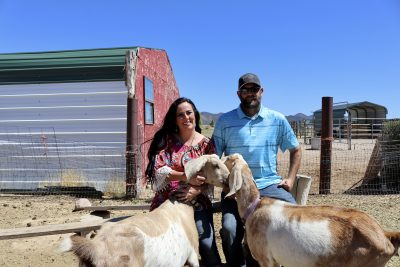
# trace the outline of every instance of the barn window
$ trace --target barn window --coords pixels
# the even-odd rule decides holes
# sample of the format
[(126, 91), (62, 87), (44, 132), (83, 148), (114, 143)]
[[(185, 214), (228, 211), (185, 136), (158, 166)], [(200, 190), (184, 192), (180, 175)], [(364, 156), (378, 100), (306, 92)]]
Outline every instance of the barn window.
[(145, 123), (148, 124), (154, 124), (154, 97), (153, 82), (149, 79), (146, 77), (144, 77), (144, 82), (145, 102)]

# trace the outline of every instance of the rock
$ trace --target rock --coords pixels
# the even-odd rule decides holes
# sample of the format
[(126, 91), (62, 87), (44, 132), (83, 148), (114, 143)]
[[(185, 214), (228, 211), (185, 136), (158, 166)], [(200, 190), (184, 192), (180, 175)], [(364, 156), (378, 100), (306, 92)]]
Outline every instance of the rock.
[(92, 206), (91, 202), (86, 198), (81, 198), (75, 201), (75, 209), (73, 210), (80, 210), (85, 207), (89, 207)]

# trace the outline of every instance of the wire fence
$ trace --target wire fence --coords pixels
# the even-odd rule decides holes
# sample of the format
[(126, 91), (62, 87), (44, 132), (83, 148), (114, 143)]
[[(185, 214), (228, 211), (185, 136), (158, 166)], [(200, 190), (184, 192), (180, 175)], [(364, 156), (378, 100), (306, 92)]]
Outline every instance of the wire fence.
[(111, 142), (99, 144), (95, 142), (91, 143), (80, 143), (59, 139), (54, 133), (53, 129), (41, 129), (42, 134), (30, 134), (32, 129), (12, 129), (9, 134), (3, 129), (0, 140), (0, 192), (5, 193), (32, 194), (70, 194), (80, 196), (100, 197), (104, 194), (125, 195), (125, 161), (124, 148)]
[[(136, 196), (140, 198), (146, 187), (146, 181), (144, 177), (145, 153), (148, 143), (138, 139), (139, 146), (128, 149), (129, 153), (125, 153), (126, 147), (110, 142), (97, 143), (93, 142), (78, 143), (58, 138), (52, 129), (46, 129), (36, 130), (19, 128), (8, 131), (3, 128), (0, 134), (0, 193), (37, 194), (66, 194), (89, 197), (125, 197), (129, 190), (133, 190)], [(400, 194), (400, 141), (383, 139), (353, 139), (350, 144), (344, 139), (336, 138), (332, 143), (330, 170), (331, 178), (327, 186), (329, 193), (340, 194)], [(303, 137), (298, 137), (302, 147), (302, 161), (299, 174), (306, 175), (312, 178), (311, 194), (319, 194), (321, 185), (320, 176), (320, 163), (321, 151), (314, 141), (304, 141)], [(278, 155), (278, 171), (281, 176), (286, 177), (288, 172), (289, 164), (289, 153), (280, 153)]]
[[(400, 193), (400, 142), (392, 141), (381, 141), (378, 139), (357, 139), (352, 141), (352, 147), (349, 151), (348, 144), (344, 141), (336, 141), (332, 142), (332, 146), (330, 168), (331, 178), (327, 186), (321, 185), (325, 188), (331, 188), (329, 193), (340, 194), (363, 194), (367, 195)], [(320, 182), (320, 162), (321, 152), (319, 149), (314, 149), (311, 144), (306, 144), (300, 139), (302, 148), (302, 161), (299, 174), (310, 176), (312, 179), (310, 194), (319, 194)], [(281, 176), (286, 177), (288, 173), (289, 165), (289, 152), (278, 154), (278, 171)]]

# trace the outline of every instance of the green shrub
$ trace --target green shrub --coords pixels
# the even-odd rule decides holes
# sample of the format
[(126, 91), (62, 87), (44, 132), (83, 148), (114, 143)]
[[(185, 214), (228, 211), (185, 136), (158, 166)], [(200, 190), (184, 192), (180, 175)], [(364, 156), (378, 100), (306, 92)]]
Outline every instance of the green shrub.
[(209, 137), (210, 139), (212, 135), (214, 130), (214, 127), (212, 127), (209, 125), (201, 125), (202, 133), (203, 135)]
[(385, 122), (384, 121), (382, 132), (382, 139), (386, 141), (392, 141), (396, 140), (399, 141), (400, 139), (400, 120), (396, 119), (394, 120), (389, 120)]

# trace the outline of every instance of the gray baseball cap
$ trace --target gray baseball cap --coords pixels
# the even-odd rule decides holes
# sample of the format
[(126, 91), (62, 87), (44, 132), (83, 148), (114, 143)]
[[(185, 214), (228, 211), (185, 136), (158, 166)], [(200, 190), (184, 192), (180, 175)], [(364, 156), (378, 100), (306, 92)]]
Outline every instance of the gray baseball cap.
[(247, 73), (243, 75), (239, 78), (238, 87), (238, 89), (240, 89), (245, 85), (251, 83), (258, 85), (260, 88), (261, 86), (261, 84), (259, 79), (257, 75), (251, 73)]

